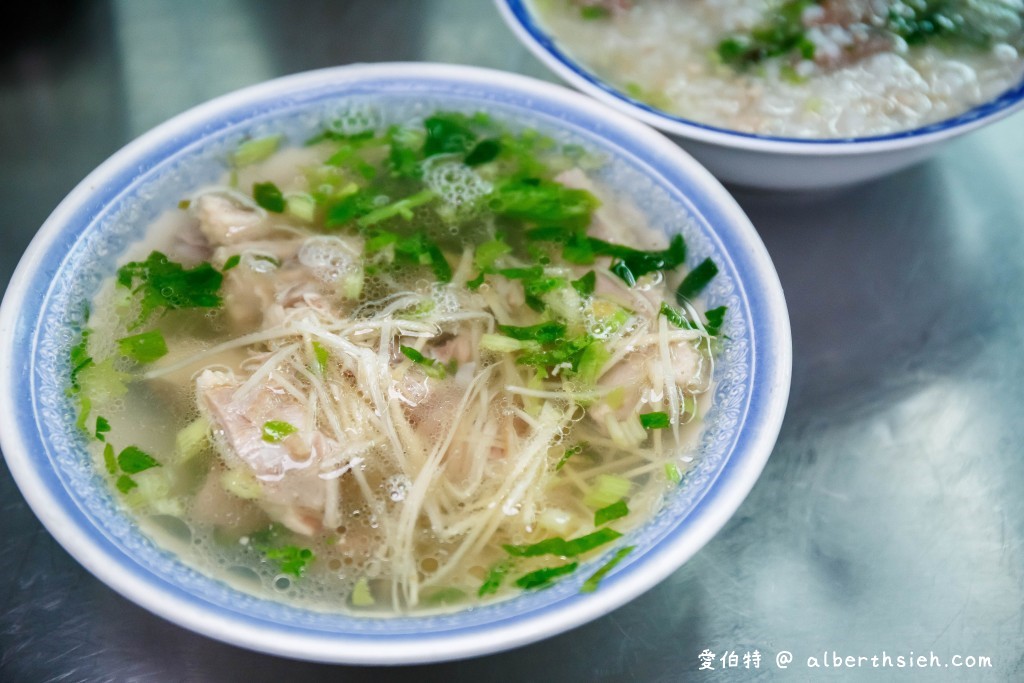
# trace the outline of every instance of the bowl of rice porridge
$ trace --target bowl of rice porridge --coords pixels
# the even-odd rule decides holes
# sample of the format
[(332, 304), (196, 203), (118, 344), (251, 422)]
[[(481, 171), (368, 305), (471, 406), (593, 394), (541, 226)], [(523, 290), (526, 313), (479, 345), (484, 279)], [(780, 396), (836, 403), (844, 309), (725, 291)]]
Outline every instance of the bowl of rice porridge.
[(836, 187), (884, 175), (926, 158), (943, 142), (1000, 119), (1024, 106), (1024, 2), (1017, 0), (793, 0), (765, 3), (760, 0), (698, 0), (682, 3), (671, 0), (497, 0), (499, 12), (521, 41), (550, 69), (574, 87), (669, 134), (724, 181), (744, 187), (797, 190)]

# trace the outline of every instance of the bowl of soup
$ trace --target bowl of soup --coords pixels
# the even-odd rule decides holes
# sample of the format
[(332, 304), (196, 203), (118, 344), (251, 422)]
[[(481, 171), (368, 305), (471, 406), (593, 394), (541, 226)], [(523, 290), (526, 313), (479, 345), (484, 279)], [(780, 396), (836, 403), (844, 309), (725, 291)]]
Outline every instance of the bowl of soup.
[(390, 664), (456, 659), (522, 645), (597, 618), (658, 583), (695, 553), (730, 517), (755, 482), (777, 438), (788, 394), (792, 353), (788, 317), (777, 275), (756, 232), (732, 198), (704, 168), (654, 130), (564, 87), (485, 69), (428, 64), (346, 66), (290, 76), (231, 93), (180, 115), (127, 145), (81, 182), (47, 219), (18, 266), (0, 309), (2, 448), (11, 473), (41, 522), (78, 561), (115, 591), (184, 628), (254, 650), (315, 661)]
[(1018, 0), (993, 0), (937, 2), (892, 0), (789, 0), (771, 3), (748, 0), (680, 2), (665, 0), (498, 0), (497, 7), (515, 34), (548, 68), (574, 87), (669, 134), (724, 182), (755, 188), (793, 190), (831, 188), (882, 176), (929, 157), (946, 141), (1007, 116), (1024, 105), (1024, 5)]

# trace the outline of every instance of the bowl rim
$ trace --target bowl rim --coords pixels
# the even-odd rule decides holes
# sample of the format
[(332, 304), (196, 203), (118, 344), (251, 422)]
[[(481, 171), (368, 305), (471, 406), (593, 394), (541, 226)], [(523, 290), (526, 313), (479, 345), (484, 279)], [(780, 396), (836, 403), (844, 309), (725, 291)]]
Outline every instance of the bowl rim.
[(782, 153), (794, 156), (855, 156), (898, 151), (946, 140), (1001, 119), (1024, 107), (1024, 79), (999, 95), (956, 116), (906, 130), (877, 135), (836, 138), (802, 138), (749, 133), (702, 123), (666, 112), (634, 98), (600, 78), (558, 46), (557, 42), (534, 18), (534, 14), (528, 7), (532, 0), (494, 0), (501, 17), (517, 38), (550, 70), (571, 86), (619, 110), (669, 134), (693, 141), (757, 153)]
[[(792, 368), (792, 343), (788, 313), (778, 276), (764, 246), (745, 214), (717, 180), (691, 157), (653, 129), (561, 85), (487, 68), (422, 62), (395, 62), (332, 67), (280, 77), (228, 93), (181, 113), (125, 145), (97, 167), (71, 191), (46, 220), (21, 258), (0, 304), (0, 441), (9, 469), (25, 499), (49, 532), (77, 561), (108, 586), (149, 611), (180, 626), (221, 641), (262, 652), (311, 661), (358, 664), (407, 664), (459, 659), (513, 648), (568, 630), (606, 614), (659, 583), (700, 549), (731, 517), (759, 477), (779, 434), (789, 394)], [(118, 564), (133, 561), (97, 533), (43, 458), (33, 458), (33, 442), (39, 440), (36, 413), (20, 404), (26, 370), (18, 364), (16, 341), (20, 335), (37, 336), (38, 311), (25, 311), (23, 303), (32, 290), (47, 290), (43, 260), (54, 248), (68, 220), (94, 201), (97, 190), (121, 175), (140, 158), (201, 127), (203, 122), (241, 111), (251, 113), (263, 102), (313, 88), (384, 79), (420, 79), (470, 84), (551, 102), (565, 109), (567, 118), (588, 115), (600, 117), (631, 143), (646, 150), (657, 149), (661, 159), (695, 180), (708, 204), (720, 212), (744, 235), (742, 257), (751, 264), (750, 279), (763, 286), (751, 294), (764, 308), (765, 330), (754, 349), (754, 366), (765, 382), (752, 393), (763, 394), (759, 422), (751, 425), (744, 450), (731, 453), (715, 483), (692, 513), (686, 532), (651, 549), (635, 572), (565, 607), (556, 605), (481, 626), (428, 634), (325, 634), (306, 629), (257, 622), (204, 601), (155, 575), (126, 570)]]

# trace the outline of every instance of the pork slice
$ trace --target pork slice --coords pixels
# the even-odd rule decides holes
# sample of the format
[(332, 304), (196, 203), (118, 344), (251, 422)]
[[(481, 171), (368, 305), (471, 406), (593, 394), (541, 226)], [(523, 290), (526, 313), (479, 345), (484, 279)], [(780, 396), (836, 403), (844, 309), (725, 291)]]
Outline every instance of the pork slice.
[(226, 193), (212, 192), (200, 196), (194, 203), (194, 211), (199, 223), (200, 230), (213, 247), (264, 239), (274, 231), (264, 209), (242, 202), (242, 198), (234, 197)]
[[(326, 486), (337, 484), (320, 478), (321, 466), (340, 450), (338, 443), (317, 430), (306, 429), (306, 409), (289, 394), (270, 381), (245, 396), (239, 396), (238, 391), (242, 383), (227, 373), (205, 369), (196, 380), (197, 399), (201, 412), (211, 421), (216, 449), (227, 467), (243, 469), (253, 475), (260, 485), (260, 490), (253, 500), (274, 520), (299, 533), (310, 535), (320, 530), (325, 516)], [(282, 421), (297, 428), (296, 432), (278, 441), (264, 440), (264, 425), (271, 421)]]
[[(611, 389), (619, 389), (624, 392), (623, 399), (618, 408), (612, 408), (604, 402), (596, 405), (588, 412), (599, 424), (603, 424), (605, 417), (610, 414), (621, 422), (638, 412), (647, 412), (639, 406), (660, 399), (667, 401), (664, 395), (664, 380), (665, 372), (660, 351), (656, 344), (650, 344), (632, 353), (604, 373), (597, 382), (600, 387)], [(669, 345), (670, 381), (680, 387), (688, 387), (699, 375), (701, 364), (700, 355), (691, 342), (674, 342)]]

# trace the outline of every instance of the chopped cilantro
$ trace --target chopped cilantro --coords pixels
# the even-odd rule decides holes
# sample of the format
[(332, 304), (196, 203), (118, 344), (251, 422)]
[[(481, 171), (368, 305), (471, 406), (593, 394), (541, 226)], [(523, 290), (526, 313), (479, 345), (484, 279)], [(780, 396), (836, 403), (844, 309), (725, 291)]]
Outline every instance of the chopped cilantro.
[(286, 207), (286, 201), (280, 189), (272, 182), (254, 183), (252, 192), (254, 199), (259, 206), (271, 212), (278, 213), (283, 213)]
[(280, 442), (288, 436), (298, 431), (297, 427), (285, 421), (275, 420), (264, 422), (262, 429), (262, 439), (267, 442), (274, 443)]
[(278, 547), (268, 547), (260, 548), (267, 560), (278, 563), (279, 569), (282, 573), (290, 574), (296, 577), (301, 577), (304, 573), (308, 564), (314, 560), (315, 556), (312, 550), (292, 545)]
[(458, 113), (447, 113), (433, 115), (424, 120), (424, 127), (426, 131), (426, 138), (423, 144), (423, 153), (426, 158), (437, 154), (452, 153), (462, 154), (471, 150), (477, 136), (469, 126), (469, 122), (466, 116)]
[(108, 420), (101, 416), (97, 416), (94, 434), (95, 438), (100, 441), (105, 441), (105, 434), (111, 432), (111, 426)]
[(158, 329), (122, 338), (117, 341), (120, 353), (141, 363), (149, 363), (159, 359), (168, 353), (168, 348), (162, 334)]
[(636, 546), (626, 546), (618, 550), (609, 561), (603, 565), (582, 584), (580, 591), (586, 593), (592, 592), (597, 589), (600, 582), (617, 564), (634, 550)]
[(496, 186), (490, 203), (491, 208), (499, 215), (529, 222), (570, 227), (583, 227), (589, 224), (593, 212), (599, 205), (597, 198), (585, 190), (566, 187), (554, 181), (538, 178), (508, 180)]
[(737, 68), (745, 68), (771, 58), (789, 55), (804, 59), (813, 59), (815, 54), (815, 45), (806, 35), (806, 28), (803, 22), (803, 14), (808, 7), (822, 2), (822, 0), (786, 0), (747, 33), (729, 35), (719, 42), (717, 49), (718, 56), (724, 63)]
[(124, 495), (139, 485), (128, 475), (122, 475), (117, 478), (115, 484), (116, 488)]
[(594, 520), (594, 525), (599, 527), (609, 522), (629, 515), (629, 509), (625, 498), (620, 500), (608, 506), (599, 509), (595, 511)]
[(464, 159), (464, 163), (468, 166), (475, 166), (490, 162), (498, 156), (501, 150), (501, 143), (495, 139), (485, 139), (476, 144), (469, 152)]
[(325, 227), (329, 229), (336, 228), (347, 224), (372, 212), (376, 207), (373, 194), (363, 190), (358, 190), (328, 205), (325, 216)]
[(162, 309), (211, 308), (220, 307), (222, 300), (218, 293), (224, 276), (207, 262), (186, 270), (181, 264), (171, 261), (162, 253), (154, 250), (145, 261), (128, 263), (117, 270), (117, 281), (119, 285), (141, 294), (139, 317), (132, 327), (136, 327), (144, 322), (155, 312)]
[(574, 572), (578, 567), (578, 562), (572, 562), (567, 564), (555, 567), (540, 569), (524, 575), (515, 581), (516, 585), (524, 589), (536, 589), (548, 586), (554, 579)]
[(134, 446), (128, 446), (120, 452), (117, 458), (117, 463), (121, 471), (127, 474), (136, 474), (145, 471), (154, 467), (159, 467), (162, 465), (149, 454)]
[(662, 429), (670, 427), (671, 423), (668, 414), (662, 411), (655, 411), (639, 415), (641, 424), (646, 429)]
[(234, 254), (226, 260), (222, 269), (222, 273), (232, 269), (240, 264), (241, 258), (241, 254)]

